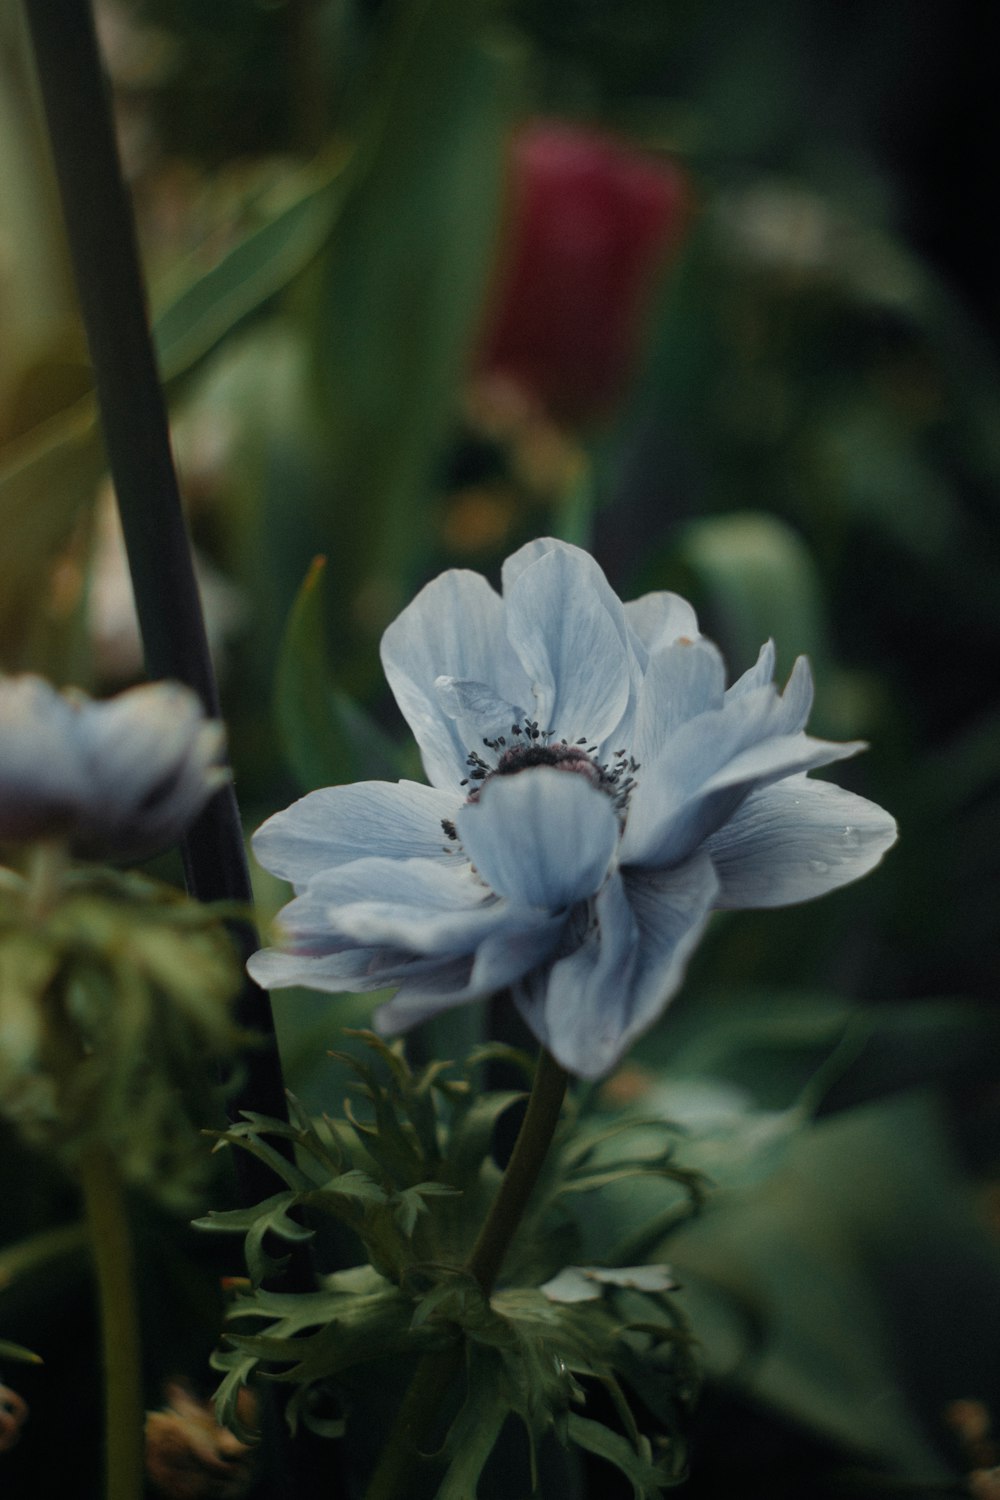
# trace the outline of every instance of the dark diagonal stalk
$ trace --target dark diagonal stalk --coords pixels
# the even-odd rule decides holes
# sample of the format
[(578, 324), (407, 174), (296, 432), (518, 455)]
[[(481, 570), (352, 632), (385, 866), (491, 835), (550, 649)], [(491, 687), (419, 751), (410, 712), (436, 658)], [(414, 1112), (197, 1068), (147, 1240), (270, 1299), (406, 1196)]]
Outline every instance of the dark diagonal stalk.
[[(130, 199), (121, 172), (107, 85), (101, 66), (89, 0), (23, 0), (36, 63), (82, 317), (87, 338), (106, 449), (121, 516), (148, 676), (178, 680), (196, 690), (209, 714), (218, 716), (219, 704), (169, 438), (168, 419), (154, 353)], [(230, 900), (250, 908), (252, 895), (236, 796), (229, 785), (214, 796), (186, 835), (182, 848), (188, 891), (200, 901)], [(248, 1107), (279, 1119), (288, 1117), (268, 995), (246, 978), (237, 1007), (238, 1021), (264, 1039), (244, 1059), (240, 1085), (228, 1103), (232, 1114)], [(274, 1174), (247, 1152), (233, 1154), (239, 1198), (248, 1206), (275, 1191)], [(296, 1483), (296, 1500), (320, 1493), (309, 1450), (298, 1445), (280, 1486)], [(307, 1257), (294, 1257), (286, 1284), (303, 1291), (314, 1285)], [(257, 937), (249, 921), (232, 929), (244, 955), (256, 949)], [(339, 1488), (328, 1461), (321, 1484), (326, 1500)]]
[[(210, 715), (218, 716), (219, 704), (170, 444), (168, 420), (151, 337), (130, 199), (121, 172), (111, 111), (88, 0), (25, 0), (81, 311), (88, 341), (106, 449), (121, 515), (149, 678), (173, 678), (195, 689)], [(189, 892), (201, 901), (229, 900), (249, 906), (252, 896), (235, 791), (229, 785), (215, 795), (187, 834), (182, 849)], [(284, 1118), (285, 1102), (268, 996), (247, 979), (239, 1004), (239, 1021), (268, 1040), (247, 1057), (243, 1085), (230, 1105)], [(237, 1163), (240, 1195), (249, 1204), (274, 1191), (273, 1175), (246, 1152)], [(258, 944), (249, 922), (236, 929), (237, 942), (248, 955)]]

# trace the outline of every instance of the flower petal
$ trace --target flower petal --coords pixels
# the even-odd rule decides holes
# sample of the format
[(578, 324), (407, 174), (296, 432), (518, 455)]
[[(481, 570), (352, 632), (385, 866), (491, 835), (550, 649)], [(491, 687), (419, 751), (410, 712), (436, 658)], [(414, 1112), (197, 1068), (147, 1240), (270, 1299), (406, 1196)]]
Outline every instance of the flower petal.
[(392, 691), (420, 746), (428, 778), (435, 787), (456, 787), (464, 774), (469, 746), (464, 743), (460, 727), (444, 710), (434, 684), (440, 676), (486, 683), (500, 696), (514, 703), (531, 702), (531, 687), (505, 634), (503, 601), (480, 575), (464, 570), (450, 570), (428, 584), (385, 631), (381, 645), (382, 663)]
[(726, 697), (738, 697), (757, 688), (770, 684), (773, 680), (776, 661), (776, 652), (773, 640), (769, 640), (761, 646), (756, 663), (739, 677), (727, 691)]
[(750, 795), (728, 822), (706, 841), (705, 849), (712, 857), (721, 884), (716, 906), (741, 908), (778, 907), (810, 899), (863, 876), (877, 864), (898, 836), (895, 820), (876, 804), (831, 784), (796, 775)]
[(90, 787), (87, 807), (82, 811), (74, 844), (80, 852), (95, 855), (111, 851), (118, 857), (134, 857), (175, 841), (229, 774), (220, 763), (224, 747), (224, 732), (220, 723), (206, 720), (201, 702), (192, 690), (178, 683), (161, 682), (134, 688), (106, 701), (84, 705), (79, 712), (78, 735)]
[(623, 606), (592, 559), (577, 549), (563, 546), (547, 551), (516, 575), (505, 589), (507, 633), (532, 686), (536, 717), (542, 729), (573, 742), (583, 735), (596, 744), (605, 740), (621, 723), (641, 673), (628, 639)]
[(654, 1024), (680, 985), (688, 960), (704, 930), (719, 885), (710, 858), (700, 852), (679, 869), (614, 875), (593, 904), (597, 923), (574, 953), (553, 965), (547, 987), (514, 986), (513, 994), (527, 1022), (562, 1065), (578, 1076), (596, 1078), (610, 1072), (636, 1038)]
[(495, 776), (485, 782), (477, 801), (463, 806), (454, 819), (463, 848), (487, 886), (516, 905), (558, 911), (595, 893), (606, 876), (618, 843), (618, 824), (610, 799), (579, 774), (540, 766), (505, 776)]
[(862, 742), (839, 745), (810, 738), (798, 729), (811, 696), (811, 679), (802, 657), (781, 697), (772, 685), (754, 688), (736, 697), (727, 695), (721, 708), (688, 721), (666, 740), (658, 758), (644, 764), (631, 801), (621, 856), (623, 864), (664, 865), (677, 863), (734, 811), (745, 794), (757, 786), (855, 754), (864, 747)]
[(643, 766), (650, 765), (661, 752), (668, 738), (686, 722), (702, 713), (722, 708), (725, 682), (725, 668), (718, 649), (706, 639), (691, 643), (671, 645), (651, 655), (640, 690), (631, 747), (633, 758)]
[(397, 784), (372, 781), (315, 790), (267, 820), (253, 836), (252, 845), (256, 858), (265, 869), (303, 889), (317, 872), (369, 856), (406, 859), (443, 857), (445, 842), (441, 821), (454, 815), (457, 796), (406, 780)]
[(632, 977), (638, 946), (638, 930), (619, 874), (613, 874), (593, 903), (594, 924), (578, 947), (551, 967), (544, 1002), (544, 1023), (547, 1046), (556, 1060), (574, 1076), (594, 1078), (609, 1072), (624, 1050)]
[(0, 679), (0, 734), (4, 751), (0, 765), (0, 839), (7, 841), (57, 836), (73, 826), (78, 809), (86, 804), (88, 785), (85, 761), (81, 754), (78, 735), (80, 709), (39, 677), (29, 675)]
[(494, 693), (486, 684), (442, 676), (435, 681), (435, 690), (443, 710), (455, 722), (460, 738), (470, 751), (474, 750), (481, 755), (490, 742), (510, 737), (515, 726), (522, 726), (527, 716), (523, 706), (513, 704)]
[(325, 904), (329, 930), (357, 945), (393, 949), (421, 956), (468, 953), (498, 927), (523, 927), (533, 921), (529, 912), (493, 898), (476, 878), (469, 864), (457, 858), (449, 860), (367, 858), (315, 876), (305, 895), (311, 901)]
[(679, 595), (665, 591), (656, 591), (629, 602), (624, 605), (627, 622), (650, 654), (657, 652), (683, 638), (690, 641), (699, 639), (700, 633), (696, 614), (691, 605)]

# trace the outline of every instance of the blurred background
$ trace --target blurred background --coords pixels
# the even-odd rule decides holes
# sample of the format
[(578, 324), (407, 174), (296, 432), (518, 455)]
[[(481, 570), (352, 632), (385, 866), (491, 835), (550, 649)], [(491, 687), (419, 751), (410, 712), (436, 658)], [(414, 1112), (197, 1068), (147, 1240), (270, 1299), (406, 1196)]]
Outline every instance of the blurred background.
[[(892, 810), (901, 843), (863, 884), (798, 910), (719, 916), (679, 1002), (594, 1105), (661, 1111), (687, 1124), (691, 1157), (718, 1185), (707, 1212), (670, 1239), (708, 1375), (685, 1496), (998, 1495), (1000, 1401), (1000, 1091), (995, 892), (1000, 874), (1000, 382), (994, 22), (971, 4), (701, 0), (98, 0), (96, 12), (136, 214), (177, 454), (247, 826), (314, 786), (356, 778), (421, 774), (377, 665), (379, 634), (421, 583), (449, 565), (488, 573), (526, 538), (551, 533), (591, 548), (624, 598), (667, 587), (690, 596), (736, 675), (773, 635), (783, 673), (804, 650), (817, 674), (816, 733), (871, 743), (837, 778)], [(0, 14), (0, 666), (111, 691), (141, 677), (140, 648), (21, 16), (15, 3)], [(363, 1023), (372, 1002), (275, 997), (289, 1084), (319, 1108), (336, 1084), (324, 1055), (340, 1022)], [(25, 1187), (25, 1149), (5, 1137), (3, 1239), (12, 1243), (72, 1216), (63, 1184), (40, 1173)], [(2, 1331), (30, 1344), (79, 1271), (72, 1246), (32, 1280), (0, 1267)], [(154, 1386), (175, 1358), (167, 1335), (149, 1370)], [(51, 1329), (51, 1368), (80, 1332)], [(261, 878), (264, 919), (284, 897)], [(585, 1493), (613, 1497), (613, 1480), (598, 1474)], [(69, 1423), (88, 1442), (86, 1400)]]

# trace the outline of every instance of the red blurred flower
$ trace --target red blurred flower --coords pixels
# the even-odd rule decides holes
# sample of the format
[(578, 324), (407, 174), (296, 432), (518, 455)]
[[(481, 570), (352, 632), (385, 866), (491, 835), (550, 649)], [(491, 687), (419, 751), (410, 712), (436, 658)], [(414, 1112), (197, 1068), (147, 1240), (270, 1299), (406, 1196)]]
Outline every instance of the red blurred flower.
[(511, 380), (537, 398), (551, 416), (575, 425), (607, 414), (621, 398), (636, 361), (642, 325), (658, 277), (679, 242), (688, 217), (688, 181), (677, 164), (639, 152), (597, 131), (540, 121), (520, 131), (512, 146), (508, 239), (478, 361), (481, 372)]

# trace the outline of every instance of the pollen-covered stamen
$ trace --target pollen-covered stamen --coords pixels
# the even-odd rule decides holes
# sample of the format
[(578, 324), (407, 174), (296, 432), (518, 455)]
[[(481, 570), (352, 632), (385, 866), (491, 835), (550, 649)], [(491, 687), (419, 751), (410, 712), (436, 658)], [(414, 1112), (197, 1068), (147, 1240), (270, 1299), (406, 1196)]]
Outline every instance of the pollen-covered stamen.
[(552, 730), (541, 730), (536, 721), (526, 719), (510, 726), (510, 740), (504, 735), (483, 739), (483, 746), (495, 756), (495, 763), (491, 764), (477, 751), (470, 751), (467, 757), (470, 773), (460, 784), (469, 788), (468, 801), (477, 802), (483, 786), (491, 777), (512, 775), (530, 768), (545, 766), (585, 776), (595, 787), (610, 796), (619, 815), (623, 819), (639, 765), (625, 748), (615, 751), (610, 764), (595, 760), (598, 745), (582, 735), (572, 746), (565, 740), (552, 743)]

